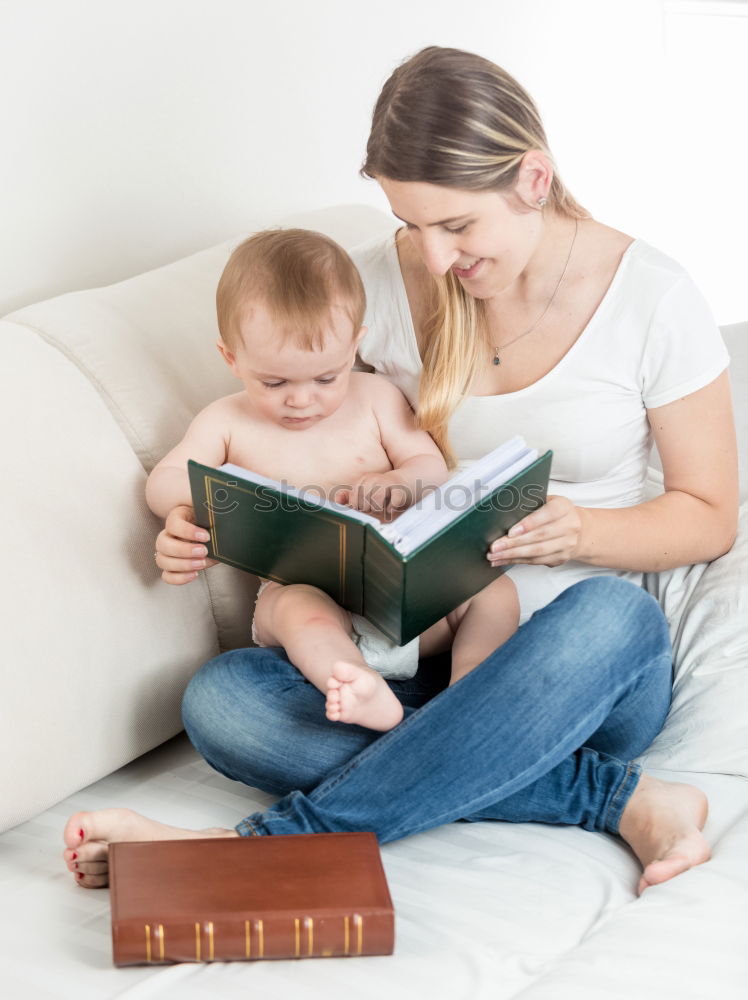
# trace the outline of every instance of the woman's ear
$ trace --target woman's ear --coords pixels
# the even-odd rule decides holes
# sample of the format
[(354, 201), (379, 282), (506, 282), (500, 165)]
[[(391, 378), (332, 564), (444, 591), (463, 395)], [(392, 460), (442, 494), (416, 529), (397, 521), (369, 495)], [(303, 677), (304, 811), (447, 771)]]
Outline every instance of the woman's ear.
[(515, 187), (516, 193), (528, 207), (538, 209), (541, 199), (547, 199), (553, 177), (553, 166), (548, 156), (539, 149), (533, 149), (525, 153), (521, 160)]

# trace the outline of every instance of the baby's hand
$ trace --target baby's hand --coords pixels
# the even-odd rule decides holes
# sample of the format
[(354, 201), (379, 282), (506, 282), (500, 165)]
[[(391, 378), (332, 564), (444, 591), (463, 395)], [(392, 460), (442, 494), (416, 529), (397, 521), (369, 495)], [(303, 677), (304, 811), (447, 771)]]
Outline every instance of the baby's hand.
[(410, 488), (397, 471), (394, 470), (388, 473), (370, 474), (363, 476), (348, 490), (340, 490), (335, 497), (336, 501), (380, 518), (391, 519), (411, 505), (415, 499)]
[(157, 535), (156, 543), (155, 560), (162, 572), (162, 578), (165, 582), (176, 585), (182, 585), (190, 582), (196, 578), (200, 570), (215, 564), (215, 560), (207, 559), (207, 548), (203, 543), (209, 540), (209, 533), (194, 523), (194, 511), (192, 507), (184, 505), (173, 508), (167, 516), (164, 529)]

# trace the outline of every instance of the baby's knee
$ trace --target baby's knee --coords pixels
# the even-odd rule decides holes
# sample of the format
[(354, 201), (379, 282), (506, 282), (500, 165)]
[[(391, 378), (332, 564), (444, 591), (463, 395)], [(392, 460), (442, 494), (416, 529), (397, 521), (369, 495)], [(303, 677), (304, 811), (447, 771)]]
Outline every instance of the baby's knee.
[(300, 629), (314, 623), (325, 623), (342, 627), (350, 631), (350, 615), (336, 604), (330, 597), (317, 587), (305, 584), (291, 584), (283, 586), (277, 585), (272, 591), (268, 587), (262, 595), (265, 601), (258, 601), (255, 618), (256, 628), (261, 638), (263, 632), (271, 632), (278, 638), (289, 629)]

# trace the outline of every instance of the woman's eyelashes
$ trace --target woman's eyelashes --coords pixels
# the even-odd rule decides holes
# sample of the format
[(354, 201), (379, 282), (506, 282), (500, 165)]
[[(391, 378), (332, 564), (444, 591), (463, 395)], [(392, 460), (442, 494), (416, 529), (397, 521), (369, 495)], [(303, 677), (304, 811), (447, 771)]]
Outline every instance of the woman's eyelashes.
[[(471, 223), (467, 222), (457, 227), (442, 226), (443, 230), (447, 233), (455, 235), (464, 233), (469, 227)], [(410, 223), (405, 223), (406, 230), (413, 233), (418, 232), (418, 227)]]

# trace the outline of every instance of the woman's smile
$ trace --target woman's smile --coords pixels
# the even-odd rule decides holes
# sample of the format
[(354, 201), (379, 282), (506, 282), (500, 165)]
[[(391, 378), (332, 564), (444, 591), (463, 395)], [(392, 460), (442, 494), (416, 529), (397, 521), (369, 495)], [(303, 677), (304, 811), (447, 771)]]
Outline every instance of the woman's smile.
[(476, 276), (481, 266), (484, 262), (485, 258), (478, 258), (471, 264), (461, 267), (456, 264), (452, 266), (452, 270), (459, 279), (464, 280), (470, 279)]

